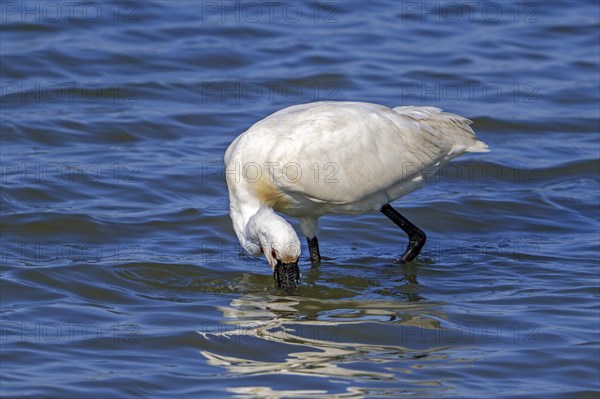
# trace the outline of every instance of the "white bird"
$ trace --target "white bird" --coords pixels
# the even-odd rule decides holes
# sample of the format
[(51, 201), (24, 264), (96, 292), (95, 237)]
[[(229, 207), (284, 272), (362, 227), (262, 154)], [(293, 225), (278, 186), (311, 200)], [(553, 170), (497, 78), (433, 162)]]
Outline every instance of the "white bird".
[(468, 119), (433, 107), (402, 106), (393, 108), (370, 103), (326, 101), (297, 105), (283, 109), (257, 122), (233, 141), (225, 153), (226, 176), (230, 201), (230, 214), (235, 232), (243, 248), (252, 255), (264, 254), (272, 269), (277, 286), (289, 291), (297, 287), (299, 280), (300, 241), (294, 229), (278, 212), (299, 219), (301, 231), (307, 238), (311, 261), (318, 264), (321, 260), (317, 238), (317, 223), (320, 216), (331, 213), (357, 214), (379, 210), (408, 234), (409, 243), (400, 260), (411, 261), (418, 255), (425, 242), (426, 234), (389, 205), (392, 201), (422, 186), (424, 179), (452, 159), (466, 152), (488, 152), (488, 146), (477, 138)]

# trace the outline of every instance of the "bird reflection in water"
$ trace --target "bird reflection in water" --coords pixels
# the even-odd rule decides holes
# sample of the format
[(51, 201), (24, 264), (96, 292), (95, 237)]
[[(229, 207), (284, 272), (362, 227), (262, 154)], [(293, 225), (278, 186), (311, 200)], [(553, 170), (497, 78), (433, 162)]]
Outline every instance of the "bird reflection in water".
[[(376, 380), (394, 382), (397, 378), (398, 368), (405, 367), (408, 373), (416, 364), (437, 359), (446, 359), (445, 349), (435, 344), (427, 344), (407, 332), (406, 328), (436, 330), (441, 328), (440, 321), (446, 318), (438, 303), (423, 303), (416, 292), (405, 292), (407, 301), (400, 301), (396, 298), (378, 300), (341, 297), (325, 299), (308, 295), (313, 290), (320, 290), (316, 282), (322, 279), (321, 272), (317, 266), (307, 271), (303, 286), (306, 291), (300, 296), (274, 296), (267, 294), (255, 294), (233, 299), (228, 306), (218, 307), (225, 319), (224, 326), (208, 331), (198, 331), (202, 338), (201, 353), (210, 365), (223, 368), (234, 376), (252, 376), (278, 374), (313, 376), (344, 379), (349, 385), (346, 393), (359, 389), (361, 384)], [(404, 280), (412, 286), (417, 285), (415, 268), (405, 269), (405, 277), (395, 276), (398, 281)], [(366, 359), (368, 363), (390, 363), (389, 371), (372, 371), (361, 366)], [(231, 393), (250, 394), (267, 388), (258, 386), (232, 388)], [(324, 391), (293, 391), (292, 396), (320, 397)], [(273, 397), (289, 396), (290, 392), (268, 390)]]

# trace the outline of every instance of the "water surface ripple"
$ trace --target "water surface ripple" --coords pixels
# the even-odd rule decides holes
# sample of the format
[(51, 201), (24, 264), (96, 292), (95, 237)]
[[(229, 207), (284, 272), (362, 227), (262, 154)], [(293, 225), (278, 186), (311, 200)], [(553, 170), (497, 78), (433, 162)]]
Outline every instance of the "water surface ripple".
[[(139, 397), (286, 397), (331, 398), (395, 397), (596, 398), (599, 393), (599, 197), (599, 7), (597, 2), (305, 2), (267, 3), (170, 1), (87, 3), (6, 1), (0, 6), (1, 126), (1, 256), (0, 397), (120, 398)], [(322, 266), (311, 267), (305, 247), (301, 261), (302, 285), (296, 297), (277, 294), (266, 261), (243, 254), (230, 224), (222, 155), (233, 138), (259, 119), (284, 106), (316, 100), (361, 100), (394, 106), (406, 104), (437, 106), (473, 119), (476, 132), (494, 151), (464, 156), (432, 178), (428, 186), (394, 203), (428, 234), (428, 243), (417, 261), (403, 265), (393, 262), (405, 246), (405, 236), (381, 214), (321, 219)]]

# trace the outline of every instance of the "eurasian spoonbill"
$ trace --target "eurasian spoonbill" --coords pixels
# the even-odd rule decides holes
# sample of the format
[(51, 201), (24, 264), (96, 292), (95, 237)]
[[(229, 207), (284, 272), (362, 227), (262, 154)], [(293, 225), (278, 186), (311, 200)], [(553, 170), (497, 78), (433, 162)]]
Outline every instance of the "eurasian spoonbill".
[(488, 152), (488, 146), (477, 138), (468, 119), (433, 107), (401, 106), (393, 108), (370, 103), (325, 101), (289, 106), (257, 122), (233, 141), (225, 153), (226, 176), (230, 201), (230, 214), (235, 232), (243, 248), (252, 255), (264, 254), (273, 272), (276, 285), (289, 291), (297, 287), (299, 280), (300, 241), (293, 227), (276, 212), (299, 218), (301, 232), (306, 236), (312, 264), (321, 261), (317, 238), (317, 222), (320, 216), (331, 213), (357, 214), (379, 210), (407, 233), (410, 241), (400, 260), (409, 262), (419, 254), (426, 240), (426, 234), (394, 209), (389, 203), (421, 187), (426, 176), (450, 160), (466, 152)]

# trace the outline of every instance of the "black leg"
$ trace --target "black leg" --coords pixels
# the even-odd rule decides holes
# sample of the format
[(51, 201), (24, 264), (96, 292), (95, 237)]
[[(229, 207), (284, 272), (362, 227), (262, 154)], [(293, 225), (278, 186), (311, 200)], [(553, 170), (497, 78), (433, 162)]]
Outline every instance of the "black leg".
[(409, 243), (406, 250), (399, 260), (408, 262), (413, 260), (420, 252), (425, 243), (426, 239), (426, 234), (388, 204), (386, 204), (381, 207), (380, 211), (385, 215), (404, 231), (409, 235)]
[(308, 245), (311, 261), (313, 264), (317, 264), (321, 262), (321, 258), (318, 244), (318, 240), (316, 236), (311, 239), (312, 238), (307, 238)]

